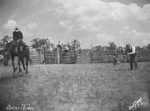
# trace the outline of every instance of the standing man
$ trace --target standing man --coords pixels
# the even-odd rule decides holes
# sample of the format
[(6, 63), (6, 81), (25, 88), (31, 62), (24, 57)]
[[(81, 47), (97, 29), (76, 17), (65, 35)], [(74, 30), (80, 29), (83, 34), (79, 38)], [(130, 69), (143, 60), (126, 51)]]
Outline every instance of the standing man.
[(60, 44), (60, 40), (57, 45), (57, 63), (60, 64), (61, 62), (61, 50), (62, 48)]
[(134, 67), (137, 69), (138, 69), (138, 65), (136, 61), (136, 54), (137, 56), (136, 50), (134, 46), (132, 46), (128, 43), (127, 45), (126, 43), (126, 48), (128, 49), (126, 49), (128, 53), (126, 54), (130, 55), (130, 69), (133, 70), (133, 65), (134, 63)]

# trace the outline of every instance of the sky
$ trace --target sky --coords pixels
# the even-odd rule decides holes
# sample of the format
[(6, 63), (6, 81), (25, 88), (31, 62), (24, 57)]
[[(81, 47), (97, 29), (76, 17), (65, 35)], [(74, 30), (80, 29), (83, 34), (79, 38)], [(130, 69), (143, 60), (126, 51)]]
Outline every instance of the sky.
[(24, 36), (24, 40), (27, 44), (31, 44), (31, 40), (35, 38), (49, 38), (52, 43), (57, 44), (59, 40), (63, 44), (70, 42), (74, 39), (80, 41), (82, 48), (90, 48), (92, 43), (92, 46), (102, 45), (103, 46), (107, 46), (109, 42), (115, 42), (117, 46), (125, 46), (126, 43), (129, 43), (135, 46), (144, 46), (150, 43), (150, 0), (0, 0), (0, 39), (4, 37), (4, 35), (8, 35), (12, 37), (12, 33), (14, 30), (15, 26), (18, 26), (21, 31), (22, 31)]

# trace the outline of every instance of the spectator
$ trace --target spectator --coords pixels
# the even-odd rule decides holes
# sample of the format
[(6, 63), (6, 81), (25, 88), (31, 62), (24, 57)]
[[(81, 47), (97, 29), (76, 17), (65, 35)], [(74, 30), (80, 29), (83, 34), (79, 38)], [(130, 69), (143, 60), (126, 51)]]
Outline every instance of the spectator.
[(137, 69), (138, 69), (138, 65), (136, 61), (136, 56), (137, 54), (134, 46), (132, 46), (128, 43), (127, 45), (126, 43), (126, 49), (128, 53), (126, 54), (130, 55), (130, 69), (133, 70), (133, 65), (134, 63), (134, 67)]

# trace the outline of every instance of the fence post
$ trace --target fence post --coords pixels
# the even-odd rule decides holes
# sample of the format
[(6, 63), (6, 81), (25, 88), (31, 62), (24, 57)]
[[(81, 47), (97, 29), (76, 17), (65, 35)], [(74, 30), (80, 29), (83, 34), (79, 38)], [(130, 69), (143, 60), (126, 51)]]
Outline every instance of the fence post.
[(47, 47), (45, 46), (43, 47), (44, 57), (44, 63), (47, 63)]
[(73, 62), (75, 65), (76, 61), (76, 57), (75, 46), (73, 46), (73, 52), (74, 60)]
[(60, 58), (59, 61), (60, 59), (60, 64), (62, 64), (62, 48), (60, 48)]
[(92, 59), (93, 61), (92, 56), (92, 51), (90, 49), (90, 55), (91, 63), (93, 63), (93, 62)]
[(61, 50), (61, 64), (65, 63), (64, 62), (64, 51)]
[(59, 45), (57, 47), (57, 63), (60, 64), (61, 54), (61, 49)]
[(76, 58), (75, 59), (75, 65), (77, 63), (79, 54), (79, 50), (75, 51)]
[(56, 65), (57, 63), (57, 47), (54, 52), (54, 61)]
[(60, 60), (59, 62), (60, 58), (59, 49), (57, 47), (57, 64), (60, 64)]
[(41, 51), (39, 47), (38, 52), (38, 63), (41, 64)]

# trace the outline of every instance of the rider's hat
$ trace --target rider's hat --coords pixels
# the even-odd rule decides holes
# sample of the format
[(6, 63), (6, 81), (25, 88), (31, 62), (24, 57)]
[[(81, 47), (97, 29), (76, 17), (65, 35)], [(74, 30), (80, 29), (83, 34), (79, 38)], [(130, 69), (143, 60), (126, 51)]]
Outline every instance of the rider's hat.
[(130, 46), (129, 42), (128, 44), (127, 42), (126, 46)]
[(16, 31), (20, 30), (19, 29), (16, 25), (15, 30)]

